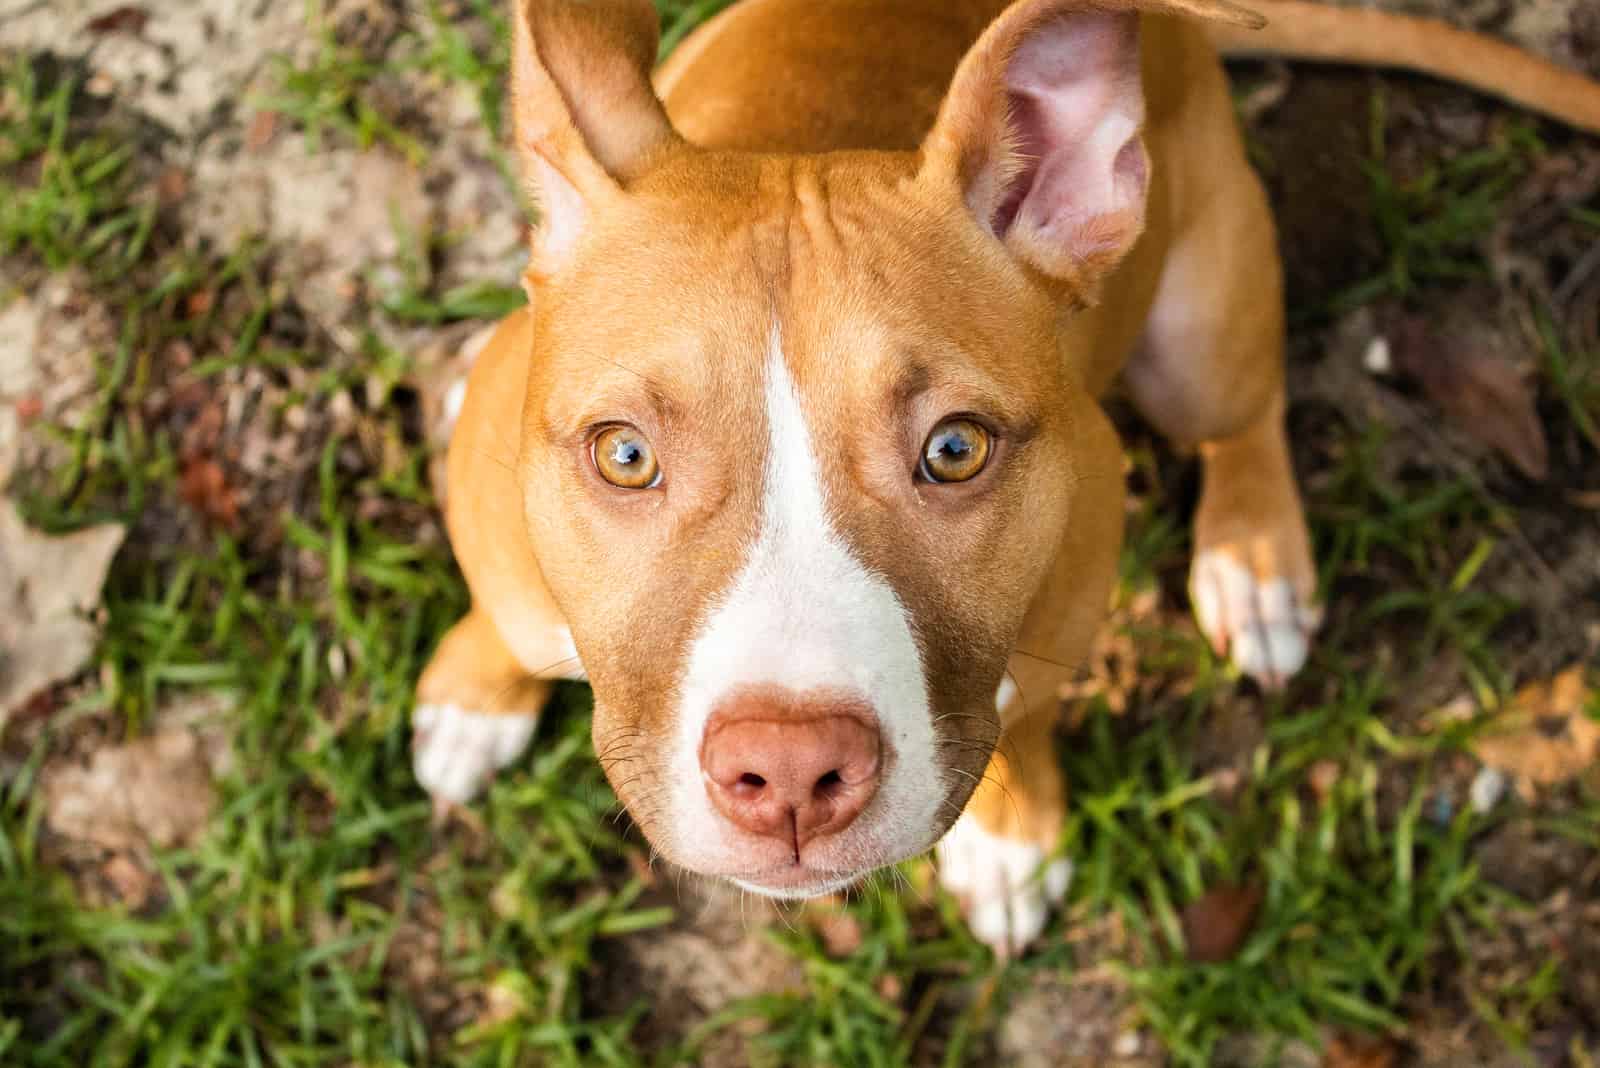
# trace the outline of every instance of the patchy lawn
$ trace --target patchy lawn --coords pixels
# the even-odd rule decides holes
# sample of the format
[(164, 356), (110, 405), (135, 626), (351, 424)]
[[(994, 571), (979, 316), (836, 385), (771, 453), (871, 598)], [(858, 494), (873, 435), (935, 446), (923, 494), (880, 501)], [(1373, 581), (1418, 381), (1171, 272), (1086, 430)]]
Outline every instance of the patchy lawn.
[[(19, 630), (42, 594), (0, 588), (0, 638), (45, 643), (84, 668), (0, 716), (0, 1062), (9, 1065), (1326, 1065), (1331, 1066), (1600, 1064), (1600, 706), (1583, 682), (1600, 644), (1600, 144), (1443, 86), (1361, 72), (1241, 66), (1238, 102), (1280, 213), (1294, 319), (1291, 429), (1330, 607), (1312, 662), (1286, 694), (1269, 699), (1231, 674), (1196, 635), (1183, 588), (1197, 475), (1112, 402), (1129, 440), (1132, 510), (1117, 607), (1059, 739), (1075, 797), (1063, 847), (1079, 864), (1069, 906), (1026, 960), (1000, 967), (968, 936), (922, 860), (842, 901), (784, 910), (654, 868), (592, 760), (584, 688), (563, 689), (532, 750), (466, 814), (438, 824), (408, 770), (410, 690), (431, 646), (466, 603), (430, 490), (431, 381), (469, 334), (516, 304), (523, 215), (498, 138), (505, 52), (499, 0), (329, 0), (321, 7), (198, 0), (148, 6), (0, 0), (0, 479), (28, 525), (0, 523), (0, 573), (91, 592), (123, 526), (92, 632)], [(1486, 27), (1600, 75), (1600, 1), (1544, 0), (1530, 5), (1472, 5)], [(719, 4), (662, 0), (665, 49)]]

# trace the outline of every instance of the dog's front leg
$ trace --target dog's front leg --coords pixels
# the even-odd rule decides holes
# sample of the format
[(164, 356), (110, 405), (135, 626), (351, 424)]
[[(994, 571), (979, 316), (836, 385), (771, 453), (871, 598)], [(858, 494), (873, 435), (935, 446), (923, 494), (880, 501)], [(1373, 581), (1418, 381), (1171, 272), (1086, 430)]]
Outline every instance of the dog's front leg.
[(1058, 854), (1068, 792), (1053, 740), (1065, 685), (1075, 680), (1097, 631), (1103, 624), (1117, 575), (1123, 531), (1125, 493), (1120, 443), (1102, 411), (1084, 396), (1074, 416), (1080, 450), (1070, 480), (1074, 515), (1049, 572), (1031, 603), (997, 698), (1001, 737), (984, 775), (958, 821), (938, 847), (941, 882), (962, 900), (972, 932), (1002, 955), (1018, 953), (1043, 931), (1050, 909), (1063, 900), (1073, 870), (1070, 860)]
[(1125, 373), (1136, 404), (1156, 428), (1176, 442), (1197, 446), (1203, 465), (1203, 489), (1196, 516), (1190, 590), (1200, 628), (1216, 650), (1267, 688), (1281, 687), (1305, 664), (1319, 619), (1317, 575), (1285, 430), (1283, 284), (1277, 241), (1265, 193), (1246, 163), (1236, 136), (1226, 129), (1217, 142), (1185, 147), (1199, 155), (1189, 164), (1216, 177), (1169, 253), (1143, 343)]
[(1026, 715), (1005, 730), (983, 778), (959, 819), (937, 848), (940, 882), (960, 899), (972, 934), (1004, 958), (1019, 953), (1044, 929), (1050, 910), (1064, 898), (1073, 872), (1071, 860), (1056, 854), (1064, 818), (1066, 785), (1054, 750), (1054, 707)]
[[(475, 608), (447, 633), (419, 682), (414, 719), (413, 762), (418, 782), (436, 799), (457, 803), (468, 801), (482, 791), (495, 772), (515, 760), (526, 748), (553, 685), (552, 680), (533, 676), (509, 651), (486, 612)], [(550, 662), (567, 664), (561, 648), (552, 643)]]

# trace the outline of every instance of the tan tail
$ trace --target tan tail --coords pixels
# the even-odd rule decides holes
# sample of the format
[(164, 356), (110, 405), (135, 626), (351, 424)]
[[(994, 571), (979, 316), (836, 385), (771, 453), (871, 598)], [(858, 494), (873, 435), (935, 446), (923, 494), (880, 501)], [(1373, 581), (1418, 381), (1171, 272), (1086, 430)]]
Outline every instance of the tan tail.
[(1411, 70), (1465, 85), (1587, 131), (1600, 133), (1600, 84), (1495, 39), (1456, 29), (1434, 20), (1363, 9), (1340, 8), (1301, 0), (1245, 0), (1269, 19), (1267, 27), (1257, 31), (1221, 23), (1207, 27), (1214, 41), (1226, 56), (1274, 56)]

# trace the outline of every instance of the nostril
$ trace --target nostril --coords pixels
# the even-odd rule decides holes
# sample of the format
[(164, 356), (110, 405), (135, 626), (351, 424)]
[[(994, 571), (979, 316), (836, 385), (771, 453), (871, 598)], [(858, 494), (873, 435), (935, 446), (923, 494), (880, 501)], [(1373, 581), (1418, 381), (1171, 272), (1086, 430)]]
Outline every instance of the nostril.
[(814, 708), (803, 702), (775, 703), (751, 699), (718, 709), (707, 724), (699, 755), (704, 787), (711, 805), (722, 819), (748, 833), (783, 841), (796, 850), (817, 836), (839, 832), (850, 825), (876, 793), (883, 753), (877, 726), (870, 715), (858, 713), (852, 706)]

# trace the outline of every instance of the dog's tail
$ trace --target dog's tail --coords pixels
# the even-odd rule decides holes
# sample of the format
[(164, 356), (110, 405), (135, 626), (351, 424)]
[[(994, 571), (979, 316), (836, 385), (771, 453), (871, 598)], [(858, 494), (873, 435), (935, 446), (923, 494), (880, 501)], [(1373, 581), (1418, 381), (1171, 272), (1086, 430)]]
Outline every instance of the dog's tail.
[(1239, 57), (1266, 56), (1406, 69), (1459, 83), (1587, 131), (1600, 133), (1600, 83), (1531, 55), (1511, 45), (1429, 19), (1364, 9), (1341, 8), (1304, 0), (1244, 0), (1270, 20), (1264, 29), (1252, 30), (1226, 24), (1211, 24), (1207, 30), (1224, 55)]

